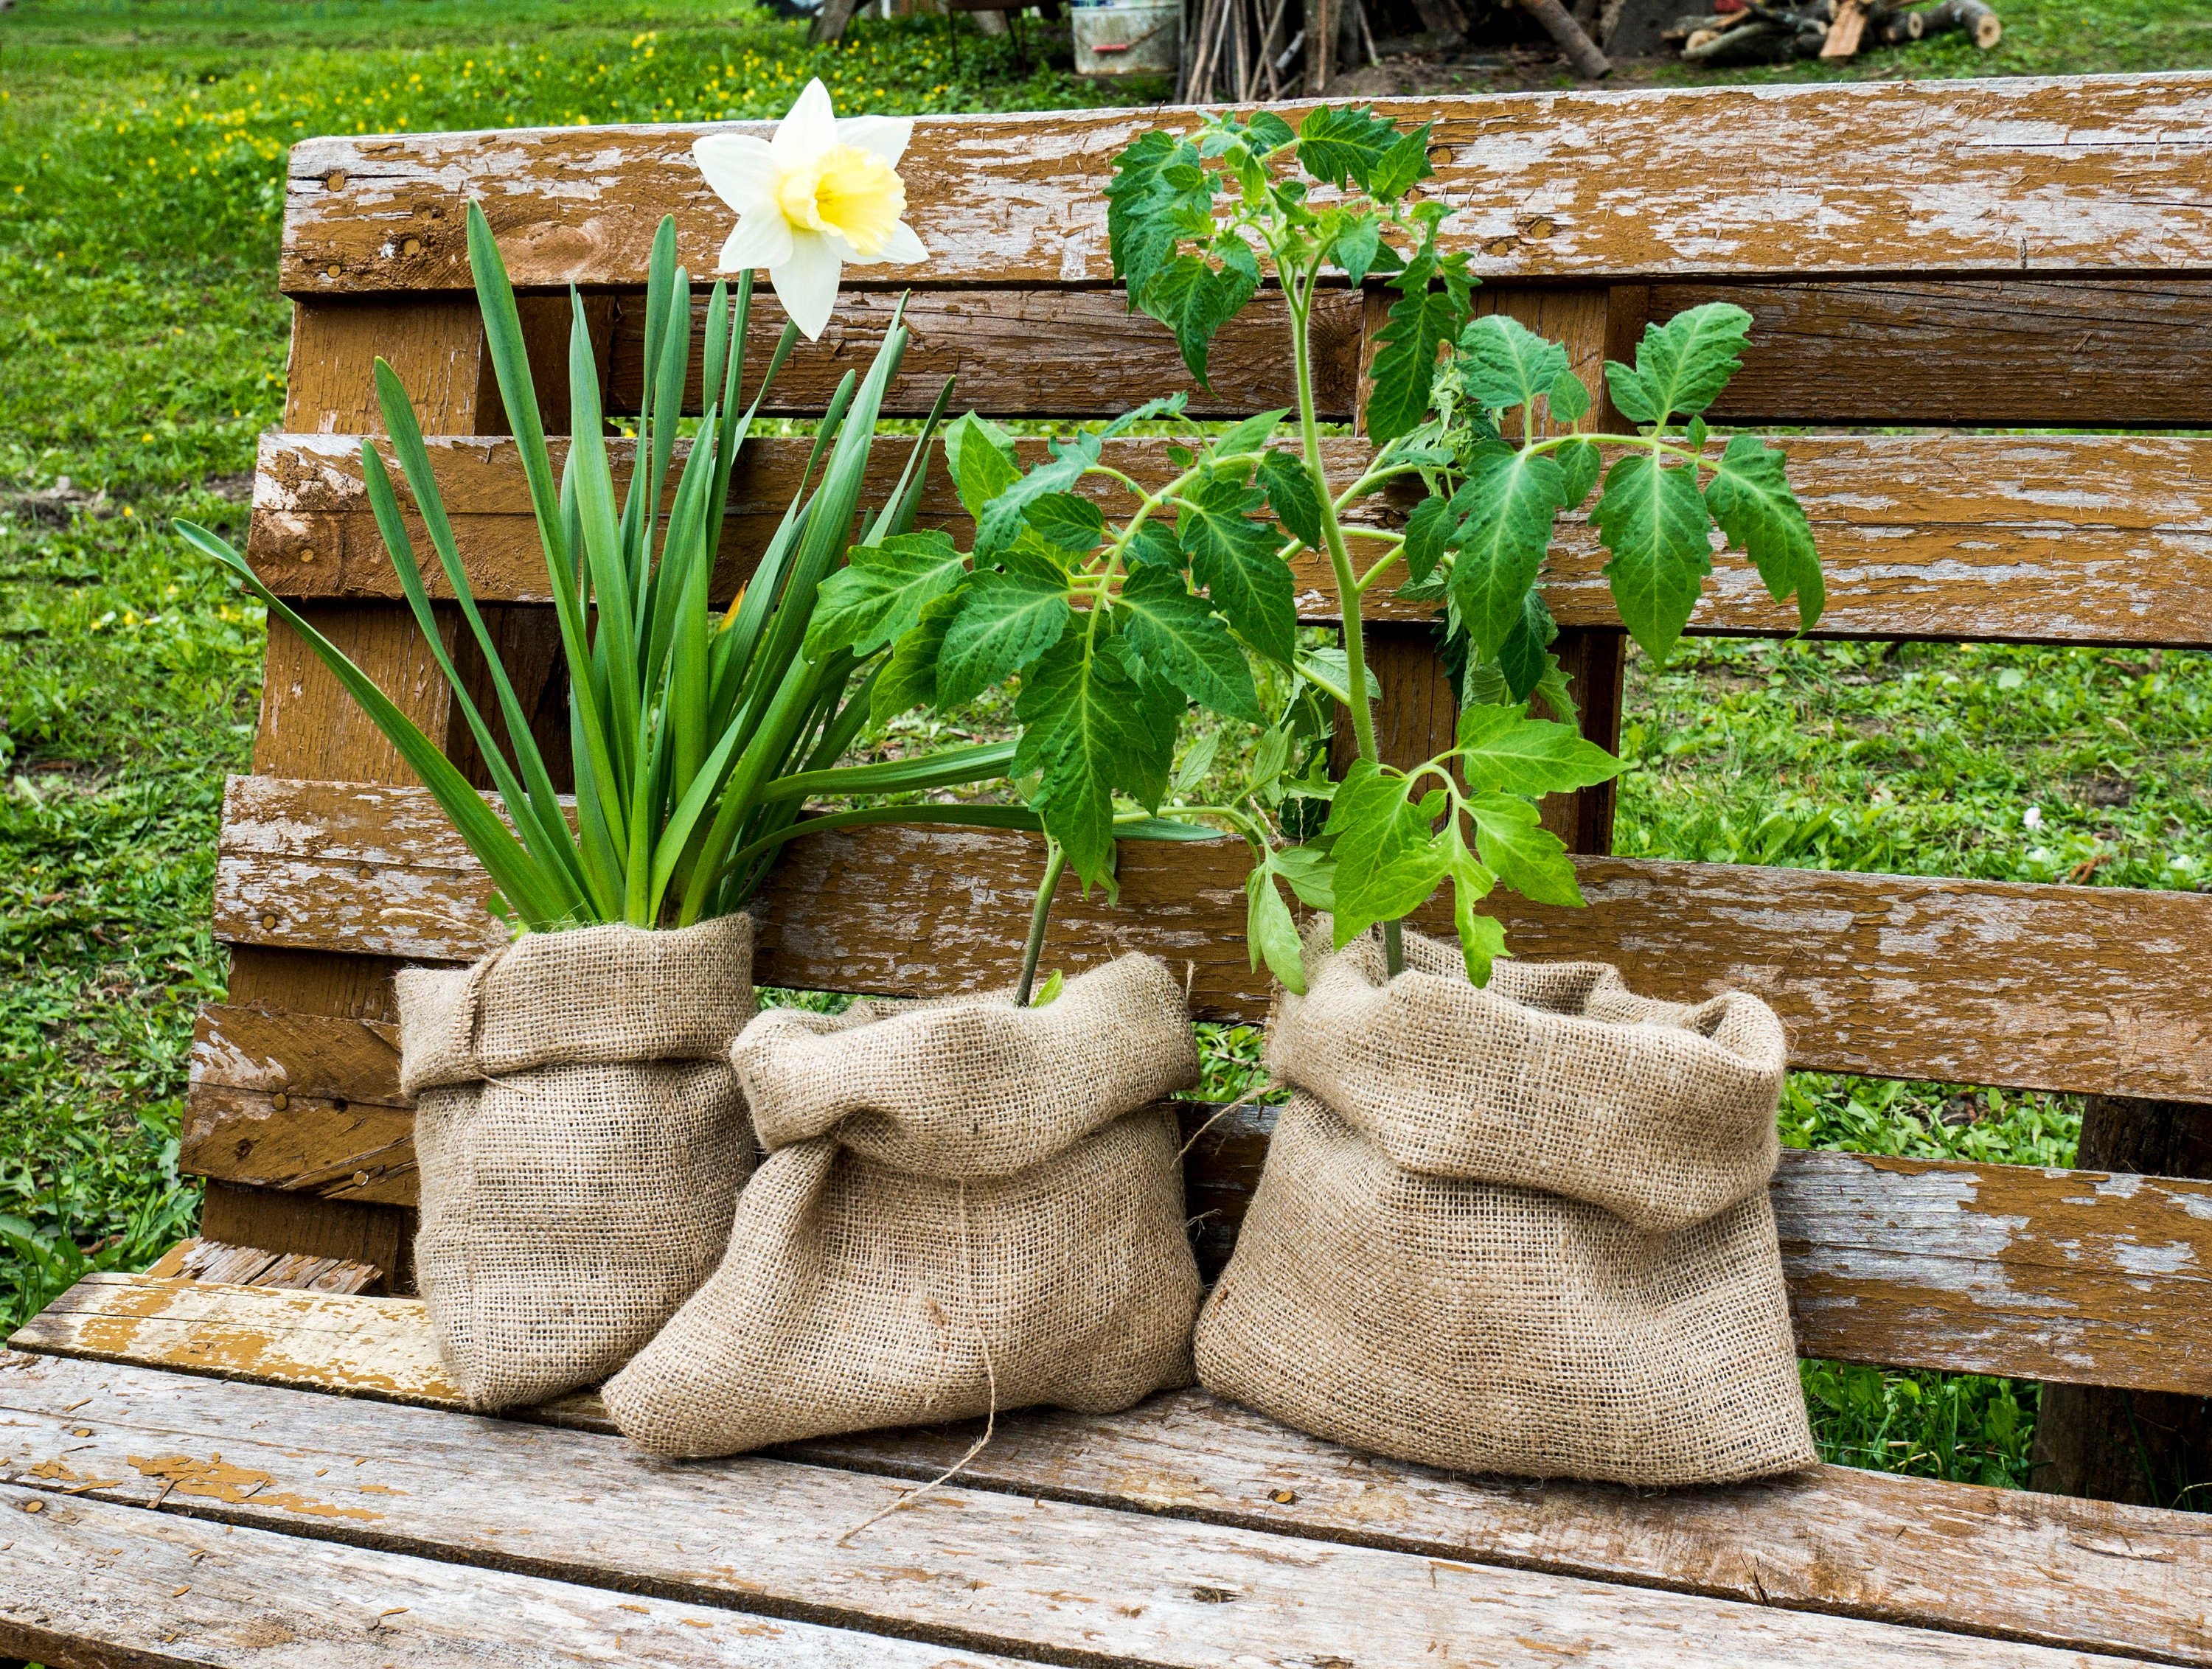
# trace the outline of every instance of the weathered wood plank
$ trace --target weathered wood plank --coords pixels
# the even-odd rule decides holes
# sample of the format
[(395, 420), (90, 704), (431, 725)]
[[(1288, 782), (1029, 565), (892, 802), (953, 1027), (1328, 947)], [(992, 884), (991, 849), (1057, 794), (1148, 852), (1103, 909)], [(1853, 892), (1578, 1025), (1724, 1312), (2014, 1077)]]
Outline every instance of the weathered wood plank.
[[(770, 391), (764, 413), (818, 416), (848, 371), (865, 375), (901, 301), (910, 339), (899, 374), (885, 392), (884, 411), (921, 416), (930, 410), (945, 377), (956, 377), (953, 411), (972, 409), (1002, 416), (1115, 416), (1156, 397), (1182, 391), (1193, 416), (1229, 417), (1297, 404), (1285, 311), (1278, 291), (1265, 292), (1215, 337), (1208, 356), (1209, 388), (1193, 382), (1170, 331), (1152, 318), (1129, 311), (1123, 295), (1103, 290), (846, 290), (818, 342), (800, 341)], [(1361, 299), (1341, 288), (1317, 294), (1312, 325), (1317, 410), (1325, 421), (1350, 421), (1353, 415)], [(617, 297), (609, 369), (608, 410), (635, 413), (640, 401), (643, 371), (644, 296), (635, 291)], [(756, 377), (766, 367), (786, 319), (772, 291), (763, 283), (757, 293), (748, 330), (747, 373)], [(684, 407), (698, 412), (708, 277), (698, 278)]]
[[(928, 1645), (387, 1552), (286, 1531), (242, 1527), (64, 1492), (72, 1486), (59, 1478), (36, 1488), (0, 1484), (0, 1549), (6, 1551), (7, 1581), (0, 1585), (0, 1652), (56, 1666), (98, 1665), (100, 1669), (172, 1669), (175, 1666), (327, 1666), (329, 1669), (449, 1669), (465, 1665), (547, 1666), (586, 1662), (745, 1669), (1014, 1669), (1011, 1660)], [(134, 1494), (149, 1502), (165, 1479), (133, 1477)], [(221, 1464), (184, 1473), (186, 1484), (227, 1476)]]
[(341, 1293), (362, 1293), (383, 1281), (386, 1271), (374, 1266), (340, 1259), (271, 1253), (264, 1248), (240, 1246), (202, 1235), (180, 1241), (145, 1271), (147, 1278), (183, 1278), (196, 1282), (264, 1286)]
[[(2212, 135), (2212, 88), (2200, 76), (2155, 76), (1536, 94), (1377, 101), (1386, 117), (1435, 124), (1431, 194), (1455, 206), (1443, 235), (1486, 275), (1589, 282), (1659, 276), (2212, 270), (2212, 208), (2201, 190)], [(690, 159), (697, 125), (311, 138), (293, 149), (282, 271), (283, 289), (301, 294), (466, 288), (464, 201), (481, 200), (518, 285), (641, 285), (653, 228), (665, 213), (678, 216), (680, 255), (693, 272), (710, 272), (731, 219)], [(1109, 281), (1103, 188), (1121, 146), (1152, 126), (1188, 127), (1188, 113), (1147, 110), (921, 118), (903, 165), (908, 219), (932, 252), (927, 266), (880, 275), (890, 288), (911, 282), (1072, 284)]]
[[(2212, 1017), (2198, 972), (2212, 952), (2212, 898), (2199, 895), (1610, 859), (1577, 859), (1587, 910), (1558, 910), (1498, 894), (1517, 955), (1614, 962), (1640, 991), (1682, 1000), (1747, 987), (1773, 1003), (1790, 1029), (1794, 1064), (1808, 1070), (2212, 1102)], [(349, 950), (433, 961), (468, 961), (505, 941), (483, 905), (489, 885), (426, 792), (240, 777), (231, 779), (215, 894), (215, 933), (230, 943)], [(997, 833), (890, 825), (795, 840), (757, 906), (763, 924), (757, 971), (763, 984), (908, 995), (979, 989), (1009, 977), (1027, 926), (1037, 864), (1032, 838)], [(1245, 849), (1229, 841), (1122, 844), (1120, 905), (1071, 895), (1056, 906), (1046, 962), (1077, 969), (1136, 947), (1191, 966), (1194, 1004), (1204, 1017), (1261, 1018), (1272, 992), (1249, 967), (1242, 941)], [(1438, 932), (1449, 919), (1433, 901), (1414, 920)]]
[[(2203, 647), (2212, 640), (2212, 440), (2094, 436), (1851, 436), (1788, 437), (1791, 476), (1814, 523), (1827, 578), (1828, 605), (1817, 636), (2001, 640)], [(398, 586), (362, 495), (356, 442), (344, 436), (264, 436), (249, 552), (263, 578), (283, 596), (321, 599), (398, 598)], [(433, 440), (431, 454), (474, 590), (484, 600), (551, 602), (523, 476), (510, 442), (478, 437)], [(797, 486), (806, 442), (769, 440), (754, 443), (737, 476), (715, 589), (726, 599), (745, 578)], [(1547, 596), (1564, 628), (1619, 628), (1593, 528), (1582, 515), (1561, 519), (1551, 561)], [(1796, 608), (1777, 605), (1740, 554), (1723, 557), (1688, 629), (1705, 634), (1795, 633)], [(969, 524), (940, 468), (933, 470), (920, 519), (967, 539)], [(1334, 593), (1318, 561), (1298, 567), (1299, 610), (1309, 621), (1334, 620)], [(1130, 440), (1118, 444), (1115, 463), (1141, 479), (1167, 476), (1163, 443)], [(1367, 604), (1374, 619), (1428, 622), (1434, 608), (1378, 595)], [(1363, 442), (1330, 441), (1331, 474), (1347, 485), (1368, 453)], [(878, 446), (875, 489), (887, 492), (911, 445), (893, 439)], [(625, 479), (630, 447), (617, 441), (609, 448)], [(1370, 512), (1386, 522), (1402, 513), (1385, 504)]]
[[(1883, 1620), (2191, 1662), (2212, 1660), (2212, 1544), (2192, 1516), (1820, 1466), (1794, 1478), (1720, 1490), (1643, 1493), (1609, 1486), (1462, 1478), (1341, 1448), (1193, 1390), (1156, 1398), (1122, 1415), (1098, 1417), (1040, 1409), (1008, 1418), (961, 1476), (967, 1486), (1137, 1510), (1800, 1609), (1840, 1609)], [(167, 1330), (153, 1316), (125, 1351), (95, 1354), (76, 1348), (63, 1326), (43, 1332), (33, 1347), (135, 1366), (205, 1371), (204, 1357), (245, 1355), (222, 1346), (185, 1356), (191, 1341), (228, 1330), (302, 1338), (295, 1317), (248, 1293), (188, 1330)], [(969, 1448), (975, 1429), (963, 1425), (832, 1437), (779, 1450), (783, 1458), (917, 1479), (934, 1477)], [(349, 1392), (428, 1407), (459, 1408), (426, 1326), (414, 1338), (386, 1333), (374, 1316), (381, 1386), (363, 1388), (361, 1351), (349, 1356)], [(595, 1393), (582, 1393), (523, 1417), (584, 1431), (613, 1430)], [(295, 1372), (217, 1375), (315, 1389), (313, 1356), (340, 1336), (323, 1329), (294, 1345)], [(119, 1296), (129, 1278), (98, 1276), (70, 1296), (79, 1317)]]
[(1729, 301), (1750, 310), (1755, 319), (1742, 368), (1707, 415), (1714, 423), (2194, 427), (2212, 423), (2212, 400), (2201, 371), (2212, 350), (2212, 286), (2187, 279), (2012, 279), (1995, 281), (1793, 284), (1662, 284), (1650, 287), (1652, 317), (1659, 321), (1708, 301)]
[(258, 1528), (306, 1530), (321, 1537), (599, 1585), (646, 1586), (667, 1597), (1063, 1661), (1312, 1668), (1317, 1663), (1525, 1662), (1590, 1655), (1651, 1667), (1759, 1660), (1781, 1669), (1876, 1656), (1899, 1665), (2080, 1665), (2084, 1658), (2050, 1648), (1390, 1550), (1379, 1546), (997, 1491), (951, 1486), (843, 1544), (839, 1535), (902, 1494), (896, 1480), (763, 1457), (672, 1466), (643, 1458), (610, 1437), (368, 1401), (89, 1364), (48, 1363), (0, 1376), (20, 1480), (52, 1459), (73, 1475), (46, 1484), (114, 1479), (85, 1495), (144, 1499), (149, 1457), (202, 1487), (191, 1510)]

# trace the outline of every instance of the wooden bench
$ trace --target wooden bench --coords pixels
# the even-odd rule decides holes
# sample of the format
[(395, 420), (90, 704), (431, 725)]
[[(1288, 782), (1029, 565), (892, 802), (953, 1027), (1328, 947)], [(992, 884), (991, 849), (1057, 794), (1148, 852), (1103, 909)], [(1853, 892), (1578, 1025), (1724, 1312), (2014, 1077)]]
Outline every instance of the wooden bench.
[[(198, 1248), (158, 1274), (93, 1276), (22, 1330), (0, 1369), (0, 1649), (52, 1664), (609, 1660), (777, 1665), (1544, 1663), (1588, 1655), (1638, 1664), (2212, 1664), (2212, 1535), (2196, 1514), (1837, 1469), (1730, 1490), (1666, 1493), (1454, 1477), (1345, 1452), (1188, 1391), (1106, 1420), (1043, 1411), (1010, 1417), (958, 1481), (845, 1542), (843, 1533), (968, 1447), (967, 1430), (872, 1433), (728, 1462), (668, 1466), (629, 1452), (586, 1395), (508, 1421), (459, 1413), (410, 1288), (410, 1111), (398, 1087), (389, 975), (403, 960), (465, 961), (494, 944), (481, 874), (377, 733), (282, 630), (272, 634), (254, 773), (230, 785), (214, 913), (234, 960), (228, 1000), (202, 1013), (183, 1162), (209, 1180), (204, 1235), (268, 1259)], [(1828, 567), (1831, 637), (2212, 646), (2212, 439), (1835, 432), (1849, 426), (2212, 426), (2212, 79), (2169, 77), (1529, 95), (1393, 108), (1437, 122), (1437, 181), (1497, 307), (1563, 339), (1590, 381), (1653, 320), (1723, 295), (1757, 315), (1749, 359), (1715, 421), (1828, 427), (1790, 446)], [(562, 746), (555, 645), (522, 479), (501, 422), (463, 253), (463, 203), (482, 197), (525, 298), (550, 427), (568, 407), (557, 351), (571, 281), (584, 285), (611, 363), (608, 409), (635, 404), (643, 268), (654, 222), (673, 209), (696, 271), (727, 229), (675, 127), (310, 140), (294, 152), (282, 282), (296, 304), (286, 430), (263, 440), (251, 558), (441, 742), (462, 733), (392, 580), (358, 485), (358, 438), (375, 429), (370, 357), (390, 357), (422, 408), (464, 553), (513, 666), (535, 665), (548, 752)], [(1584, 913), (1512, 905), (1520, 953), (1616, 961), (1640, 990), (1685, 998), (1746, 985), (1778, 1006), (1805, 1069), (2212, 1102), (2212, 897), (1611, 859), (1603, 789), (1546, 807), (1583, 859)], [(2212, 1181), (1790, 1153), (1775, 1185), (1801, 1349), (1812, 1356), (2200, 1397), (2212, 1391)], [(1182, 384), (1170, 338), (1110, 291), (1100, 188), (1121, 144), (1167, 112), (926, 120), (905, 164), (914, 222), (934, 255), (905, 314), (916, 333), (891, 408), (917, 413), (953, 369), (963, 402), (1006, 417), (1099, 416)], [(799, 841), (763, 906), (762, 980), (830, 990), (944, 992), (1010, 975), (1036, 867), (1024, 837), (889, 827)], [(1073, 970), (1131, 944), (1190, 963), (1201, 1014), (1256, 1023), (1268, 998), (1242, 946), (1241, 847), (1128, 847), (1120, 907), (1065, 899), (1046, 961)], [(1624, 642), (1583, 529), (1564, 531), (1551, 592), (1590, 733), (1611, 743), (1620, 724)], [(1189, 1155), (1189, 1208), (1218, 1270), (1266, 1150), (1268, 1114), (1248, 1108), (1209, 1130)], [(1425, 756), (1453, 716), (1418, 608), (1376, 628), (1389, 747)], [(804, 413), (872, 350), (895, 296), (856, 289), (781, 382), (781, 410)], [(1278, 318), (1257, 306), (1217, 349), (1209, 416), (1289, 404)], [(758, 441), (724, 542), (728, 596), (803, 453)], [(1346, 291), (1329, 304), (1322, 377), (1334, 415), (1354, 416), (1374, 298)], [(1729, 566), (1691, 629), (1778, 634), (1794, 622)]]

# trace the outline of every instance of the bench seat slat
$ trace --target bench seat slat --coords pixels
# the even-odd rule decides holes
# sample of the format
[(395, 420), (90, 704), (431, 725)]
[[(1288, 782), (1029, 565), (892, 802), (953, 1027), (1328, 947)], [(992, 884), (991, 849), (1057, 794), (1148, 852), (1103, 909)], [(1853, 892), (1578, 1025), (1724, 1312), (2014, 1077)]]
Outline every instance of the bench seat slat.
[[(1975, 82), (1553, 92), (1465, 99), (1378, 100), (1379, 113), (1413, 124), (1436, 119), (1432, 192), (1455, 205), (1443, 235), (1485, 274), (1601, 283), (1620, 277), (2212, 271), (2212, 207), (2200, 188), (2212, 139), (2212, 83), (2182, 74)], [(518, 285), (641, 286), (655, 223), (678, 215), (681, 257), (693, 272), (709, 272), (732, 221), (690, 158), (698, 124), (313, 138), (292, 150), (281, 286), (294, 295), (467, 288), (463, 202), (481, 197)], [(1156, 125), (1190, 124), (1188, 113), (1146, 110), (920, 118), (903, 163), (910, 222), (932, 252), (928, 265), (886, 275), (894, 288), (913, 281), (1043, 286), (1109, 281), (1103, 190), (1121, 146)]]
[[(1443, 1642), (1462, 1660), (1521, 1660), (1534, 1641), (1565, 1658), (1589, 1653), (1653, 1666), (1759, 1660), (1784, 1669), (1869, 1657), (1907, 1666), (2009, 1666), (2044, 1669), (2080, 1660), (2045, 1647), (1987, 1638), (1988, 1620), (1927, 1617), (1932, 1626), (1898, 1626), (1827, 1611), (1866, 1611), (1862, 1591), (1788, 1610), (1657, 1586), (1631, 1587), (1394, 1545), (1394, 1472), (1326, 1446), (1291, 1445), (1291, 1466), (1377, 1482), (1365, 1522), (1330, 1535), (1285, 1518), (1282, 1534), (1215, 1518), (1133, 1513), (1162, 1504), (1159, 1483), (1133, 1477), (1102, 1504), (1067, 1499), (1046, 1475), (1007, 1490), (946, 1486), (927, 1504), (887, 1516), (844, 1545), (837, 1537), (911, 1487), (883, 1476), (763, 1456), (668, 1467), (599, 1435), (127, 1368), (51, 1361), (0, 1375), (18, 1447), (44, 1455), (68, 1445), (70, 1470), (145, 1488), (127, 1455), (221, 1454), (223, 1478), (180, 1505), (257, 1527), (355, 1539), (430, 1557), (520, 1565), (532, 1574), (600, 1585), (638, 1584), (672, 1598), (1066, 1660), (1189, 1666), (1421, 1663)], [(1804, 1507), (1821, 1502), (1825, 1471), (1775, 1496), (1779, 1513), (1743, 1512), (1753, 1581), (1769, 1536), (1809, 1540)], [(1454, 1542), (1484, 1542), (1481, 1490), (1423, 1474), (1476, 1511)], [(2203, 1555), (2168, 1535), (2154, 1545), (2183, 1556), (2172, 1589), (2201, 1588)], [(2063, 1533), (2039, 1538), (2067, 1576), (2107, 1562), (2067, 1555)], [(2126, 1509), (2092, 1508), (2057, 1526), (2124, 1527)], [(1992, 1490), (1954, 1492), (1967, 1532)], [(1604, 1491), (1615, 1512), (1641, 1509), (1629, 1491)], [(2128, 1626), (2173, 1636), (2136, 1609)], [(2109, 1625), (2075, 1622), (2069, 1647)], [(331, 1508), (375, 1514), (357, 1527)]]
[[(1614, 962), (1639, 991), (1693, 1001), (1732, 987), (1756, 990), (1783, 1014), (1799, 1068), (1944, 1082), (2212, 1101), (2212, 1037), (2199, 973), (2212, 956), (2212, 895), (1601, 858), (1576, 859), (1588, 909), (1565, 911), (1497, 894), (1516, 953), (1539, 959)], [(486, 880), (425, 790), (234, 776), (228, 794), (213, 905), (216, 937), (234, 944), (460, 962), (504, 944), (504, 929), (485, 911)], [(757, 974), (765, 984), (910, 996), (981, 989), (1010, 980), (1030, 915), (1039, 861), (1033, 836), (888, 824), (794, 840), (757, 906), (763, 924)], [(1250, 970), (1242, 938), (1246, 847), (1222, 842), (1123, 842), (1119, 906), (1070, 895), (1058, 903), (1043, 962), (1076, 971), (1131, 948), (1189, 966), (1194, 1004), (1203, 1017), (1260, 1020), (1271, 1002), (1267, 976)], [(1448, 901), (1423, 907), (1415, 925), (1449, 933)]]
[[(2212, 439), (2062, 436), (1793, 436), (1783, 442), (1823, 555), (1829, 598), (1820, 637), (1997, 640), (2202, 648), (2212, 637)], [(357, 439), (341, 435), (264, 436), (248, 555), (280, 596), (330, 600), (397, 598), (401, 593), (361, 487)], [(551, 603), (538, 538), (515, 447), (499, 437), (446, 437), (431, 441), (431, 454), (474, 590), (482, 600)], [(737, 480), (715, 591), (732, 596), (783, 513), (807, 455), (805, 440), (756, 441)], [(1564, 627), (1619, 628), (1594, 529), (1578, 514), (1559, 523), (1546, 596)], [(1693, 634), (1795, 633), (1796, 606), (1776, 604), (1740, 553), (1722, 559), (1689, 627)], [(1333, 622), (1337, 614), (1323, 562), (1309, 554), (1295, 565), (1302, 617)], [(969, 524), (940, 468), (933, 471), (920, 525), (947, 526), (964, 543)], [(1162, 441), (1117, 442), (1113, 461), (1141, 480), (1170, 478)], [(1378, 620), (1429, 620), (1437, 605), (1376, 595), (1366, 608)], [(1370, 453), (1363, 442), (1329, 442), (1332, 473), (1346, 486)], [(888, 491), (912, 443), (890, 439), (877, 447), (878, 490)], [(627, 478), (631, 444), (610, 444), (618, 478)], [(1395, 520), (1403, 510), (1370, 505), (1369, 515)]]
[(689, 1669), (1017, 1669), (1013, 1660), (833, 1629), (492, 1569), (471, 1568), (275, 1529), (246, 1528), (144, 1508), (163, 1480), (131, 1475), (139, 1502), (0, 1484), (0, 1543), (8, 1558), (5, 1596), (0, 1596), (0, 1653), (58, 1666), (89, 1662), (140, 1669), (188, 1663), (306, 1663), (423, 1669), (484, 1661), (542, 1662), (549, 1642), (559, 1642), (563, 1659)]

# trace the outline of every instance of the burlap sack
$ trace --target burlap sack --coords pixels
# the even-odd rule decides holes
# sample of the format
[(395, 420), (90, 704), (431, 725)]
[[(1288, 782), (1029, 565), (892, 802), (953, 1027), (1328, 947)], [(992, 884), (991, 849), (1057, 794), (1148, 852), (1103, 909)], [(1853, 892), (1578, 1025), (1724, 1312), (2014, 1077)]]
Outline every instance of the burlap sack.
[(767, 1157), (741, 1199), (726, 1257), (713, 1278), (604, 1393), (619, 1429), (650, 1450), (676, 1456), (719, 1455), (835, 1432), (965, 1418), (1039, 1403), (1105, 1413), (1192, 1379), (1190, 1338), (1201, 1286), (1184, 1229), (1176, 1121), (1148, 1104), (1196, 1081), (1197, 1059), (1182, 986), (1157, 959), (1131, 956), (1072, 980), (1048, 1006), (1017, 1010), (1005, 993), (899, 1008), (865, 1004), (837, 1017), (785, 1009), (763, 1014), (732, 1052)]
[(1760, 1000), (1736, 992), (1690, 1008), (1635, 997), (1609, 966), (1500, 962), (1486, 990), (1468, 982), (1457, 948), (1407, 934), (1407, 972), (1386, 984), (1378, 939), (1310, 958), (1309, 994), (1281, 997), (1267, 1042), (1271, 1072), (1297, 1092), (1284, 1111), (1231, 1262), (1204, 1308), (1196, 1343), (1200, 1380), (1217, 1394), (1359, 1448), (1458, 1470), (1577, 1478), (1656, 1486), (1722, 1482), (1795, 1469), (1816, 1460), (1800, 1386), (1767, 1183), (1779, 1159), (1775, 1116), (1786, 1060), (1780, 1023)]
[(450, 1376), (477, 1408), (532, 1404), (605, 1379), (652, 1337), (711, 1272), (724, 1249), (738, 1193), (755, 1162), (755, 1144), (726, 1052), (753, 1012), (751, 920), (738, 915), (674, 932), (609, 926), (527, 936), (465, 970), (403, 970), (397, 975), (404, 1089), (417, 1099), (415, 1139), (421, 1174), (417, 1276)]

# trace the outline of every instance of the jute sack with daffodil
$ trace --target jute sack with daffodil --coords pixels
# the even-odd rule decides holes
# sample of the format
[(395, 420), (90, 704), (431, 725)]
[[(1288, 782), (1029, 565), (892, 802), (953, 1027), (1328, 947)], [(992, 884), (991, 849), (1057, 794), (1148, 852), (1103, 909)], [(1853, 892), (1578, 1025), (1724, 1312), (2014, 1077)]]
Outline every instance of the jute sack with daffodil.
[(625, 1435), (659, 1454), (707, 1457), (841, 1431), (957, 1420), (1044, 1402), (1086, 1412), (1111, 1412), (1193, 1377), (1189, 1343), (1201, 1287), (1184, 1226), (1176, 1119), (1153, 1102), (1196, 1082), (1197, 1060), (1182, 988), (1158, 959), (1132, 955), (1073, 979), (1045, 1006), (1016, 1008), (1005, 992), (902, 1006), (863, 1003), (837, 1017), (786, 1009), (763, 1012), (731, 1052), (767, 1156), (740, 1200), (726, 1258), (709, 1282), (604, 1391), (607, 1409)]
[(1309, 992), (1281, 997), (1269, 1028), (1266, 1059), (1276, 1079), (1292, 1089), (1232, 1259), (1204, 1309), (1196, 1340), (1200, 1378), (1215, 1393), (1349, 1446), (1449, 1468), (1660, 1486), (1722, 1482), (1793, 1470), (1816, 1460), (1798, 1375), (1768, 1182), (1779, 1158), (1776, 1114), (1786, 1059), (1782, 1027), (1765, 1003), (1739, 992), (1689, 1007), (1635, 996), (1610, 966), (1499, 961), (1486, 989), (1470, 984), (1457, 947), (1405, 935), (1406, 972), (1386, 981), (1382, 944), (1370, 935), (1330, 956), (1325, 923), (1309, 945)]
[(404, 1089), (417, 1099), (415, 1140), (422, 1176), (417, 1276), (448, 1373), (474, 1408), (532, 1404), (603, 1380), (654, 1335), (715, 1267), (757, 1150), (727, 1051), (754, 1011), (751, 918), (739, 913), (678, 931), (647, 931), (617, 924), (527, 936), (465, 970), (405, 969), (397, 974)]

